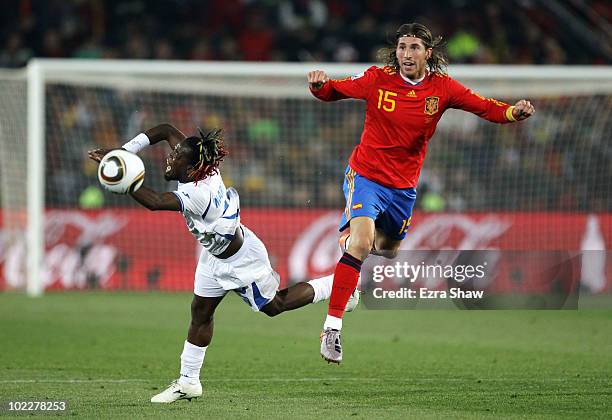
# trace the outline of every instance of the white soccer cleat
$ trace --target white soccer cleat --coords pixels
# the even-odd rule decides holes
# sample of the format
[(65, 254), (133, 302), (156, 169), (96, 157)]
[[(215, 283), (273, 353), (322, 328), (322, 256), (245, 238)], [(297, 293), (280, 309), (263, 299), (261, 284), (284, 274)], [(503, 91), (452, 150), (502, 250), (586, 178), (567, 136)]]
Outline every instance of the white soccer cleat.
[(358, 305), (360, 298), (360, 292), (356, 289), (355, 289), (348, 301), (346, 306), (345, 308), (345, 312), (352, 312)]
[(320, 353), (324, 360), (325, 360), (329, 363), (333, 363), (340, 364), (342, 359), (341, 333), (339, 330), (327, 328), (321, 332), (321, 342)]
[(202, 387), (200, 382), (192, 384), (180, 384), (176, 379), (163, 391), (150, 399), (151, 403), (172, 403), (182, 399), (186, 399), (190, 401), (194, 398), (200, 397), (202, 394)]

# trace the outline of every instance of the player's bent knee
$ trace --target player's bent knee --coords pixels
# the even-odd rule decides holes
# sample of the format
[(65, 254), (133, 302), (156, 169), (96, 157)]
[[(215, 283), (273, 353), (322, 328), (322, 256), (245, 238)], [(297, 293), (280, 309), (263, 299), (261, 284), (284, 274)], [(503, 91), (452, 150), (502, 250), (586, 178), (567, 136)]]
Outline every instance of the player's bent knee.
[(373, 242), (373, 238), (351, 238), (351, 241), (347, 250), (348, 253), (359, 259), (364, 260), (370, 252), (372, 248)]
[(213, 322), (214, 318), (213, 314), (192, 314), (191, 324), (195, 327), (198, 327), (209, 324)]
[(194, 296), (191, 306), (191, 323), (196, 326), (198, 326), (212, 323), (215, 311), (223, 296), (214, 298), (206, 297)]
[(192, 304), (191, 313), (191, 325), (198, 326), (213, 322), (214, 309), (213, 311), (206, 305), (198, 305)]

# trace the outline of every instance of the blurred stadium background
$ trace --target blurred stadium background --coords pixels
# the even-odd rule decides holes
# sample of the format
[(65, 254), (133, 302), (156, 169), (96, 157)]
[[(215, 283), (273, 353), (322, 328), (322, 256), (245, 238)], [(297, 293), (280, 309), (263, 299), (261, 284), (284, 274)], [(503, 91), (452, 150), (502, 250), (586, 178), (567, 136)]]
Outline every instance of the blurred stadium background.
[(21, 67), (33, 56), (45, 57), (217, 60), (374, 62), (377, 50), (385, 42), (384, 33), (392, 34), (405, 20), (423, 22), (435, 33), (443, 34), (448, 42), (448, 52), (452, 63), (515, 64), (609, 64), (612, 53), (609, 40), (611, 14), (609, 2), (602, 0), (557, 0), (545, 1), (523, 0), (481, 2), (474, 0), (442, 0), (411, 5), (408, 13), (405, 2), (397, 0), (365, 0), (349, 2), (342, 0), (262, 0), (161, 0), (150, 2), (143, 0), (76, 0), (68, 1), (4, 0), (2, 18), (2, 51), (0, 62), (5, 67)]
[[(150, 213), (128, 198), (102, 192), (96, 180), (96, 165), (84, 157), (89, 148), (118, 146), (148, 127), (167, 120), (189, 134), (198, 126), (207, 129), (222, 126), (231, 155), (223, 165), (223, 176), (242, 196), (243, 220), (261, 236), (284, 283), (331, 272), (338, 256), (335, 225), (343, 203), (341, 184), (345, 162), (361, 133), (364, 105), (354, 100), (327, 105), (311, 98), (304, 83), (306, 71), (321, 67), (337, 77), (360, 73), (403, 20), (419, 20), (446, 37), (451, 75), (482, 94), (510, 102), (526, 96), (537, 105), (538, 117), (521, 124), (500, 127), (462, 112), (447, 112), (432, 140), (418, 191), (417, 209), (405, 249), (607, 250), (612, 242), (612, 106), (610, 34), (610, 6), (608, 2), (492, 2), (446, 1), (412, 7), (408, 16), (402, 2), (240, 1), (47, 1), (7, 1), (3, 18), (0, 64), (18, 69), (2, 71), (0, 197), (2, 203), (0, 290), (25, 289), (28, 270), (44, 261), (37, 278), (49, 289), (140, 289), (191, 290), (193, 262), (198, 252), (179, 215)], [(602, 251), (583, 278), (584, 291), (610, 292), (611, 263)], [(167, 150), (158, 146), (143, 153), (147, 167), (146, 184), (160, 190), (170, 190), (160, 173)], [(25, 66), (31, 57), (60, 59), (30, 67), (30, 74), (44, 78), (44, 97), (29, 97)], [(529, 291), (529, 275), (506, 285), (509, 292)], [(39, 244), (44, 240), (44, 256), (32, 258)], [(45, 221), (36, 225), (36, 208), (45, 214)], [(45, 118), (34, 121), (36, 106)], [(31, 236), (28, 244), (25, 233), (29, 222)]]
[[(230, 154), (221, 168), (226, 182), (240, 191), (243, 221), (261, 237), (285, 283), (331, 272), (338, 258), (336, 223), (344, 205), (341, 186), (345, 163), (362, 130), (364, 105), (358, 101), (319, 103), (306, 91), (306, 72), (319, 67), (338, 77), (356, 74), (376, 62), (376, 53), (402, 22), (419, 21), (445, 37), (451, 75), (482, 94), (509, 102), (526, 97), (536, 105), (536, 117), (520, 124), (497, 126), (466, 113), (448, 111), (431, 141), (420, 184), (415, 216), (403, 249), (481, 249), (582, 252), (580, 282), (571, 286), (605, 311), (505, 312), (357, 311), (348, 321), (347, 364), (336, 370), (324, 369), (316, 355), (319, 324), (325, 314), (323, 305), (287, 314), (270, 324), (234, 299), (221, 306), (214, 346), (205, 365), (206, 404), (182, 405), (174, 416), (308, 416), (415, 417), (610, 417), (610, 297), (612, 286), (612, 154), (612, 4), (603, 0), (433, 1), (419, 4), (400, 1), (98, 0), (4, 0), (0, 17), (0, 367), (0, 404), (6, 399), (70, 398), (74, 414), (119, 416), (168, 415), (163, 411), (142, 411), (152, 392), (173, 377), (184, 335), (198, 247), (178, 214), (156, 214), (138, 207), (131, 199), (102, 192), (96, 178), (96, 165), (85, 157), (87, 149), (118, 146), (150, 126), (167, 120), (187, 133), (222, 126)], [(519, 272), (525, 261), (517, 261), (498, 280), (497, 291), (514, 294), (544, 292), (532, 271)], [(167, 149), (159, 145), (142, 153), (147, 169), (145, 183), (157, 190), (172, 190), (161, 175)], [(44, 299), (28, 299), (22, 291), (43, 292)]]

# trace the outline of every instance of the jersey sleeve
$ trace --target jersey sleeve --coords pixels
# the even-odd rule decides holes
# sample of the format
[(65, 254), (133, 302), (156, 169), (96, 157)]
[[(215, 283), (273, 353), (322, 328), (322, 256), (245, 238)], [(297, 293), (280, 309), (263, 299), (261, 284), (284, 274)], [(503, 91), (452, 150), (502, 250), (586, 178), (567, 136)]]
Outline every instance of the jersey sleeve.
[(185, 184), (179, 184), (177, 190), (173, 192), (178, 198), (181, 204), (181, 212), (185, 213), (189, 212), (194, 214), (205, 215), (209, 210), (211, 203), (211, 191), (207, 188), (199, 188), (193, 183), (187, 183)]
[(317, 90), (310, 89), (312, 94), (319, 99), (325, 101), (333, 101), (350, 98), (359, 99), (366, 99), (369, 95), (378, 77), (378, 67), (372, 66), (364, 72), (344, 79), (334, 80), (330, 80)]
[(459, 82), (449, 77), (447, 88), (449, 92), (449, 107), (459, 109), (470, 112), (482, 118), (492, 122), (501, 123), (507, 123), (516, 121), (512, 114), (513, 107), (508, 104), (492, 98), (487, 98), (482, 96), (470, 89), (466, 87)]

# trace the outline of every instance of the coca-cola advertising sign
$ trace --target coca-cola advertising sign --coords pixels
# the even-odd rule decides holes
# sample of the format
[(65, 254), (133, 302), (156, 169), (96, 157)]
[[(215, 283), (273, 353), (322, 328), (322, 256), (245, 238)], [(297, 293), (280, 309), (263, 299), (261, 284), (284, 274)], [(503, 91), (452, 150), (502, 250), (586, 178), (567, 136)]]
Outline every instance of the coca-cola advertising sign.
[[(43, 282), (46, 289), (132, 289), (191, 290), (199, 248), (194, 238), (190, 235), (180, 214), (133, 209), (111, 209), (98, 211), (64, 210), (47, 210), (45, 232), (46, 247)], [(453, 214), (438, 213), (434, 214), (416, 214), (401, 250), (579, 250), (604, 251), (612, 246), (612, 214), (518, 213), (473, 213)], [(331, 274), (340, 256), (340, 250), (337, 244), (339, 212), (326, 210), (264, 209), (244, 208), (241, 212), (243, 223), (251, 228), (264, 242), (273, 265), (281, 276), (283, 286), (293, 282)], [(0, 289), (18, 289), (24, 287), (27, 249), (24, 232), (0, 226)], [(612, 291), (612, 263), (603, 252), (583, 253), (581, 281), (586, 290), (596, 293)]]

